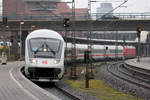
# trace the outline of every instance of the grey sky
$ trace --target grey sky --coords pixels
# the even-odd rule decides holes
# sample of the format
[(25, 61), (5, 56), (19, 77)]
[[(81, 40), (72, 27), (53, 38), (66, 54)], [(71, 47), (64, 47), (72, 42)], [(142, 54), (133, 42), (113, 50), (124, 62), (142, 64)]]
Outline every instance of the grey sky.
[[(129, 1), (125, 4), (123, 5), (126, 6), (127, 6), (127, 8), (123, 7), (118, 8), (115, 12), (125, 13), (123, 12), (129, 13), (138, 12), (136, 13), (141, 12), (150, 12), (150, 0), (127, 0)], [(76, 2), (76, 7), (80, 8), (84, 8), (88, 6), (88, 0), (75, 0)], [(114, 9), (116, 6), (117, 6), (123, 2), (113, 2), (116, 1), (124, 1), (122, 0), (92, 0), (95, 1), (101, 1), (112, 2), (113, 4)], [(96, 2), (98, 3), (92, 3), (92, 12), (96, 12), (96, 9), (99, 5), (100, 7), (100, 2)], [(71, 0), (64, 0), (67, 1), (73, 1)]]

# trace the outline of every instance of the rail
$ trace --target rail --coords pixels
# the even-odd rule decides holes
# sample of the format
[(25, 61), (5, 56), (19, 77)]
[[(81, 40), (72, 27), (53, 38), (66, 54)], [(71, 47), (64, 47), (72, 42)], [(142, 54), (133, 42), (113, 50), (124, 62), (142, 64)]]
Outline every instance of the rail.
[(83, 100), (78, 96), (74, 95), (68, 91), (62, 88), (60, 88), (60, 87), (55, 85), (55, 88), (62, 92), (67, 96), (71, 98), (73, 100)]
[[(150, 89), (149, 80), (148, 81), (149, 77), (149, 76), (146, 71), (141, 72), (141, 70), (137, 70), (136, 68), (132, 68), (132, 71), (130, 67), (128, 67), (128, 65), (122, 67), (122, 65), (125, 65), (121, 63), (120, 62), (118, 66), (118, 63), (115, 64), (111, 64), (107, 67), (107, 71), (113, 75), (114, 76), (125, 81), (135, 85), (138, 86), (142, 87), (146, 89)], [(125, 71), (124, 69), (125, 68), (129, 71)], [(142, 77), (141, 75), (142, 73)]]

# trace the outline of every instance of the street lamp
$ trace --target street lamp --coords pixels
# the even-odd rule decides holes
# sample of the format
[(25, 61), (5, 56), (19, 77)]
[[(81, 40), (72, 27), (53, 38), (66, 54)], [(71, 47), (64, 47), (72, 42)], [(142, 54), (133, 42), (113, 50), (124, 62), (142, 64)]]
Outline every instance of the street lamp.
[[(126, 43), (125, 36), (123, 36), (123, 47), (125, 47)], [(124, 48), (123, 57), (123, 61), (124, 63), (126, 58), (124, 57), (126, 57), (125, 52), (126, 52)]]
[(20, 61), (22, 57), (22, 42), (21, 38), (22, 34), (22, 26), (24, 23), (22, 20), (20, 23)]
[(7, 25), (6, 28), (7, 29), (10, 27)]
[(140, 27), (138, 27), (136, 31), (138, 39), (138, 51), (137, 62), (140, 62), (140, 39), (142, 28)]

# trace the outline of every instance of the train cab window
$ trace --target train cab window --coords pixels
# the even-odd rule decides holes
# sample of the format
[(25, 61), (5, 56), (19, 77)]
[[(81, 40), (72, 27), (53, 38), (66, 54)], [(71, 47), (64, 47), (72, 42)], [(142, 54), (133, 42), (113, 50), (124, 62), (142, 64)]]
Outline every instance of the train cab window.
[(39, 49), (40, 52), (43, 46), (43, 49), (45, 45), (45, 49), (47, 46), (47, 48), (57, 52), (59, 49), (60, 41), (55, 39), (32, 39), (30, 40), (31, 46), (32, 51), (34, 51), (38, 49)]
[(59, 50), (61, 42), (61, 41), (56, 39), (42, 38), (33, 38), (35, 39), (30, 39), (30, 42), (29, 40), (31, 50), (34, 54), (35, 56), (37, 54), (44, 57), (48, 56), (51, 57), (55, 57), (56, 55), (60, 50)]

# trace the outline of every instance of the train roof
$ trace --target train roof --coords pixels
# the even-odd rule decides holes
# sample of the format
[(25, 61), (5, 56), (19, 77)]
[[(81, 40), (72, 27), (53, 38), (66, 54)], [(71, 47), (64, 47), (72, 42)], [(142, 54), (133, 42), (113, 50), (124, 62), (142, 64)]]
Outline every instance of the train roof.
[(104, 45), (92, 45), (92, 48), (95, 49), (105, 49)]
[(125, 46), (125, 48), (136, 48), (133, 46)]
[[(86, 49), (87, 48), (87, 44), (74, 44), (76, 45), (76, 48), (80, 49), (78, 48), (82, 49)], [(67, 43), (67, 47), (70, 48), (71, 48), (73, 44), (71, 43)], [(66, 48), (66, 43), (65, 46)]]
[(36, 30), (32, 32), (27, 36), (27, 40), (33, 38), (49, 38), (58, 39), (64, 41), (64, 40), (60, 34), (55, 31), (46, 29), (38, 29), (40, 30)]
[[(93, 45), (92, 47), (95, 49), (106, 49), (107, 46), (108, 48), (109, 49), (116, 49), (116, 46), (114, 45)], [(117, 45), (118, 49), (123, 49), (123, 47), (122, 46), (118, 46)]]
[[(95, 49), (106, 49), (107, 46), (108, 48), (109, 49), (116, 49), (116, 46), (114, 45), (92, 45), (92, 48)], [(88, 45), (86, 44), (76, 44), (76, 48), (80, 49), (78, 48), (83, 49), (87, 49), (88, 47)], [(67, 47), (70, 48), (71, 48), (72, 44), (73, 43), (67, 43)], [(122, 46), (118, 46), (118, 49), (123, 49), (123, 47)], [(129, 45), (128, 47), (130, 47)], [(65, 44), (65, 46), (66, 46), (66, 45)]]
[(76, 48), (85, 49), (89, 48), (88, 47), (88, 45), (84, 44), (78, 44), (77, 43)]

